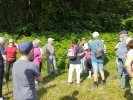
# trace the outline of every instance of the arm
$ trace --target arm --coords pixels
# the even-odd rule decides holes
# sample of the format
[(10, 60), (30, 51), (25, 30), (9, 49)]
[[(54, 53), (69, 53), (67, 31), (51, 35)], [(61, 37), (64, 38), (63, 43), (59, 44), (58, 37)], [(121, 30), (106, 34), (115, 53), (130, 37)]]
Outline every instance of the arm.
[(115, 50), (118, 49), (119, 43), (115, 46)]
[(2, 56), (5, 62), (7, 59), (6, 55), (2, 55)]
[(6, 51), (3, 46), (0, 51), (1, 54), (5, 62), (7, 59), (6, 55)]
[(35, 80), (38, 82), (42, 82), (43, 81), (43, 77), (42, 76), (38, 70), (36, 65), (33, 65), (33, 71), (35, 76)]
[(104, 45), (104, 52), (105, 54), (107, 49), (105, 43)]
[(81, 56), (85, 54), (85, 53), (84, 49), (80, 47), (79, 49), (79, 53), (76, 55)]
[(46, 52), (46, 45), (41, 49), (43, 50), (43, 54), (47, 53)]

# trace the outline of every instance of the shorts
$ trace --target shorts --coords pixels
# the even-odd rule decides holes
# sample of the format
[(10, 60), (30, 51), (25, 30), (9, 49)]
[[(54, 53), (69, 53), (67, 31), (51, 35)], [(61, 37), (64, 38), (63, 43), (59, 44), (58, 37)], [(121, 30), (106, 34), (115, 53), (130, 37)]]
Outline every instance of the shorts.
[(103, 71), (103, 63), (98, 63), (100, 62), (96, 63), (98, 62), (92, 62), (93, 71), (99, 72), (97, 71)]
[(91, 60), (87, 60), (85, 61), (85, 65), (90, 71), (92, 68)]

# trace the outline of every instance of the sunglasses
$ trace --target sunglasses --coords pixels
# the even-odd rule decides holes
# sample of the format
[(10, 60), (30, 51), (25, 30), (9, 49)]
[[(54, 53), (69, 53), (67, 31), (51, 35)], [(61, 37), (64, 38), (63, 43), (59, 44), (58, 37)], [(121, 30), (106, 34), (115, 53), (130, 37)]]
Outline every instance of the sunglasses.
[(9, 43), (13, 43), (15, 42), (11, 42)]

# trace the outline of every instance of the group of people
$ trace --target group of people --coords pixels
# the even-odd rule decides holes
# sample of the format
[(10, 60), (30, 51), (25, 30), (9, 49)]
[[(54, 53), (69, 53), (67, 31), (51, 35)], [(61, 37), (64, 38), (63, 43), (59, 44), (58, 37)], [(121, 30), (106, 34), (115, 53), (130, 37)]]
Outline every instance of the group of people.
[[(70, 67), (69, 65), (68, 85), (69, 85), (73, 83), (72, 78), (73, 72), (75, 68), (76, 70), (77, 85), (79, 86), (80, 82), (80, 77), (82, 69), (86, 74), (88, 68), (89, 72), (89, 74), (88, 78), (91, 78), (92, 76), (92, 70), (93, 72), (93, 77), (94, 81), (92, 85), (92, 88), (97, 88), (98, 86), (98, 77), (101, 76), (102, 81), (101, 85), (104, 86), (106, 85), (106, 81), (104, 73), (104, 59), (106, 52), (106, 46), (104, 43), (104, 41), (99, 39), (99, 34), (98, 32), (94, 32), (92, 35), (94, 39), (88, 42), (87, 42), (85, 38), (82, 38), (82, 42), (79, 46), (78, 44), (78, 40), (76, 39), (72, 40), (72, 44), (68, 50), (69, 63)], [(112, 79), (117, 79), (115, 78), (121, 79), (120, 88), (123, 89), (125, 88), (126, 84), (126, 83), (130, 81), (131, 93), (133, 94), (133, 56), (133, 39), (132, 37), (128, 37), (128, 33), (126, 30), (122, 30), (120, 33), (119, 37), (119, 41), (117, 45), (115, 46), (116, 54), (117, 73), (117, 75)]]
[(86, 74), (87, 70), (89, 70), (89, 74), (88, 78), (91, 78), (92, 76), (92, 69), (94, 74), (93, 73), (94, 82), (92, 86), (94, 88), (98, 87), (98, 81), (97, 83), (98, 79), (99, 73), (101, 74), (102, 82), (101, 84), (104, 86), (106, 85), (106, 82), (104, 72), (104, 58), (106, 51), (106, 44), (105, 46), (104, 41), (99, 39), (99, 33), (97, 32), (95, 32), (91, 35), (93, 36), (93, 40), (88, 42), (87, 43), (86, 38), (82, 38), (82, 42), (79, 46), (78, 44), (78, 40), (76, 39), (72, 40), (72, 44), (68, 50), (69, 64), (70, 64), (69, 69), (68, 81), (68, 85), (70, 85), (72, 82), (72, 75), (75, 68), (76, 70), (77, 84), (79, 87), (80, 81), (80, 77), (82, 70), (83, 70)]
[[(32, 43), (30, 42), (25, 41), (20, 43), (21, 44), (16, 44), (14, 40), (12, 39), (9, 40), (9, 45), (4, 47), (5, 43), (6, 43), (6, 39), (2, 37), (0, 37), (0, 100), (2, 100), (4, 99), (2, 93), (3, 77), (5, 76), (5, 79), (6, 84), (8, 84), (9, 78), (10, 69), (12, 68), (13, 89), (13, 91), (15, 100), (25, 100), (30, 99), (35, 100), (36, 98), (35, 86), (39, 84), (43, 79), (41, 75), (42, 64), (43, 62), (44, 57), (44, 53), (46, 54), (47, 62), (47, 71), (49, 76), (51, 75), (50, 71), (50, 67), (52, 63), (54, 69), (55, 75), (57, 75), (59, 74), (56, 64), (55, 52), (53, 44), (54, 39), (50, 38), (48, 39), (48, 43), (42, 48), (40, 48), (40, 43), (42, 42), (38, 39), (33, 40)], [(17, 52), (21, 53), (20, 54), (20, 58), (18, 60), (17, 57)], [(5, 71), (5, 75), (4, 74), (4, 65), (6, 65)]]
[[(5, 42), (6, 42), (5, 38), (1, 37), (0, 38), (0, 100), (3, 100), (2, 89), (3, 78), (4, 72), (4, 64), (6, 64), (5, 79), (7, 84), (9, 80), (9, 74), (11, 67), (12, 69), (13, 89), (14, 99), (17, 100), (28, 100), (26, 99), (35, 100), (37, 99), (35, 87), (36, 85), (43, 81), (43, 79), (41, 73), (42, 65), (44, 57), (44, 54), (46, 54), (47, 64), (47, 68), (48, 76), (51, 76), (50, 67), (53, 64), (54, 74), (58, 76), (59, 72), (56, 63), (56, 59), (54, 46), (53, 45), (54, 39), (50, 38), (48, 39), (48, 43), (42, 48), (40, 48), (40, 43), (42, 42), (38, 39), (35, 39), (32, 43), (26, 41), (22, 42), (17, 45), (13, 39), (9, 39), (9, 45), (5, 47), (4, 46)], [(71, 85), (73, 82), (72, 78), (73, 76), (74, 69), (76, 69), (76, 73), (77, 85), (78, 87), (80, 84), (80, 79), (82, 71), (85, 73), (89, 72), (88, 78), (92, 78), (92, 75), (94, 80), (94, 81), (92, 85), (93, 89), (98, 87), (98, 78), (100, 75), (102, 80), (101, 83), (102, 86), (106, 86), (106, 80), (104, 72), (104, 59), (106, 52), (106, 45), (105, 45), (103, 40), (100, 40), (99, 35), (99, 33), (95, 31), (92, 35), (93, 39), (92, 41), (87, 42), (86, 38), (82, 38), (82, 42), (79, 46), (77, 39), (73, 39), (68, 50), (67, 51), (67, 55), (69, 59), (69, 66), (68, 81), (68, 85)], [(115, 46), (116, 52), (117, 74), (115, 78), (121, 78), (121, 83), (120, 85), (121, 89), (124, 89), (128, 78), (129, 80), (130, 78), (131, 89), (131, 93), (133, 93), (133, 42), (133, 38), (129, 37), (128, 36), (128, 31), (124, 30), (120, 32), (120, 36), (119, 43)], [(17, 51), (18, 51), (20, 55), (20, 59), (17, 59)]]
[(116, 57), (117, 71), (117, 75), (114, 77), (120, 79), (121, 77), (121, 81), (120, 88), (123, 89), (125, 88), (127, 81), (128, 83), (130, 79), (132, 81), (130, 81), (131, 83), (131, 88), (132, 86), (131, 91), (131, 93), (133, 93), (133, 89), (132, 76), (131, 76), (133, 73), (133, 69), (132, 71), (133, 63), (132, 65), (133, 61), (133, 38), (128, 36), (128, 32), (125, 30), (124, 30), (120, 32), (120, 37), (118, 43), (115, 47), (116, 51)]

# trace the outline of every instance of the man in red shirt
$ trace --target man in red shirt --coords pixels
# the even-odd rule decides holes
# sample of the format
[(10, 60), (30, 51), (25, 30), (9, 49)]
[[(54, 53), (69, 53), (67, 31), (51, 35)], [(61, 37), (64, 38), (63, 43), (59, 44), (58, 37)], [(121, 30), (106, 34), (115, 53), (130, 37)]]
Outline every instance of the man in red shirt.
[(13, 39), (10, 39), (9, 41), (9, 45), (5, 47), (5, 50), (7, 58), (6, 68), (5, 77), (7, 83), (9, 80), (9, 76), (10, 68), (16, 60), (16, 56), (17, 46), (15, 44)]

